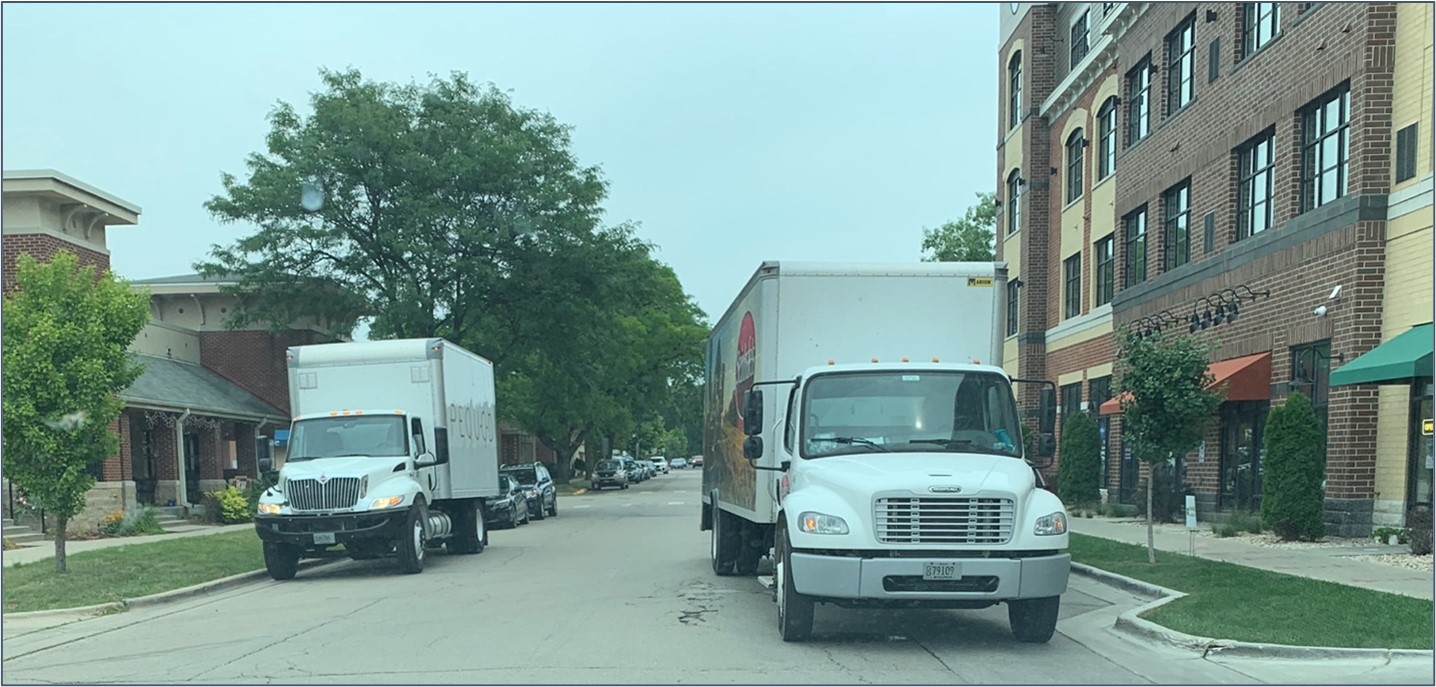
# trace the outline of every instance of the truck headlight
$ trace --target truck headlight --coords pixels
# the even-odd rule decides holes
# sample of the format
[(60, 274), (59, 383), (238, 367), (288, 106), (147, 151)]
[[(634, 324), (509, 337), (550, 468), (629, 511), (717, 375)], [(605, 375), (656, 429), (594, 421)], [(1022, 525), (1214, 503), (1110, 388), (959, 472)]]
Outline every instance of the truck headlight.
[(279, 504), (265, 503), (259, 503), (257, 507), (258, 513), (270, 515), (278, 515), (281, 511), (281, 507)]
[(1034, 530), (1034, 534), (1039, 536), (1060, 535), (1067, 533), (1067, 515), (1062, 512), (1057, 512), (1038, 518)]
[(393, 496), (375, 499), (371, 503), (371, 509), (381, 509), (393, 507), (399, 505), (404, 500), (404, 496)]
[(815, 512), (803, 512), (799, 518), (799, 527), (802, 532), (817, 534), (848, 534), (849, 530), (844, 520), (838, 517)]

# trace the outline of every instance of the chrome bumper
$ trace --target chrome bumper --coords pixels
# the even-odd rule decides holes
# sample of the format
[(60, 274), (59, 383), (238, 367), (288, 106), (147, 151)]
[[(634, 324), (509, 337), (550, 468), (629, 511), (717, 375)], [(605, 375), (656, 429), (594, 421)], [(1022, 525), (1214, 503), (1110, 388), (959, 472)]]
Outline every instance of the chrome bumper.
[[(1027, 558), (868, 558), (818, 555), (793, 552), (791, 556), (793, 582), (798, 592), (810, 596), (833, 598), (901, 600), (1002, 600), (1059, 596), (1066, 590), (1072, 557), (1065, 553), (1050, 556)], [(955, 562), (960, 566), (961, 578), (947, 582), (923, 582), (922, 577), (926, 562)]]

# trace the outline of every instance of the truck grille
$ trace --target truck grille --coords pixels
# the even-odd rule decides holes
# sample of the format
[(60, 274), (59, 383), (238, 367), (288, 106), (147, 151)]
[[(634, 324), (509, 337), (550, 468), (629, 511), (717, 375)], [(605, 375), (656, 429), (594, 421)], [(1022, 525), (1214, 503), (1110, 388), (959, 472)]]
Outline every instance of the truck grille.
[(328, 510), (353, 508), (360, 497), (360, 478), (332, 478), (322, 485), (315, 479), (288, 480), (284, 491), (293, 510)]
[(896, 497), (876, 499), (875, 508), (876, 535), (879, 542), (887, 543), (938, 544), (1004, 544), (1011, 538), (1014, 526), (1014, 500), (1004, 498)]

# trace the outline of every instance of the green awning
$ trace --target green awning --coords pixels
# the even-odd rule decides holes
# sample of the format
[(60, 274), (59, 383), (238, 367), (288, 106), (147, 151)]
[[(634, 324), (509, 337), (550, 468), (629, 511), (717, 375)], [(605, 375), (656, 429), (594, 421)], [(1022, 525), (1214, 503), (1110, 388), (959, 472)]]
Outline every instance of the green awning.
[(1433, 323), (1416, 326), (1371, 350), (1332, 372), (1330, 376), (1330, 387), (1372, 383), (1378, 384), (1395, 383), (1405, 383), (1418, 378), (1431, 378), (1433, 373)]

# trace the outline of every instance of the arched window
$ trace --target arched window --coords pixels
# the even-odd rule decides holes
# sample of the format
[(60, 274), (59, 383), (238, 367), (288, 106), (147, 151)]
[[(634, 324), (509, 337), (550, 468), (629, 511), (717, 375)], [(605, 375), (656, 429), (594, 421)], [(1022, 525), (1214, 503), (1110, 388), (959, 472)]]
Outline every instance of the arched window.
[(1115, 170), (1116, 135), (1117, 127), (1117, 99), (1115, 96), (1107, 99), (1099, 110), (1099, 150), (1097, 180), (1099, 181), (1111, 175)]
[(1013, 169), (1007, 178), (1007, 231), (1009, 235), (1020, 229), (1021, 214), (1020, 210), (1021, 198), (1021, 178), (1020, 169)]
[(1009, 129), (1014, 128), (1020, 124), (1022, 116), (1022, 55), (1019, 50), (1011, 59), (1008, 65), (1009, 87)]
[(1066, 140), (1067, 162), (1067, 195), (1066, 200), (1069, 204), (1081, 197), (1083, 193), (1083, 171), (1085, 140), (1083, 130), (1079, 128), (1071, 133)]

